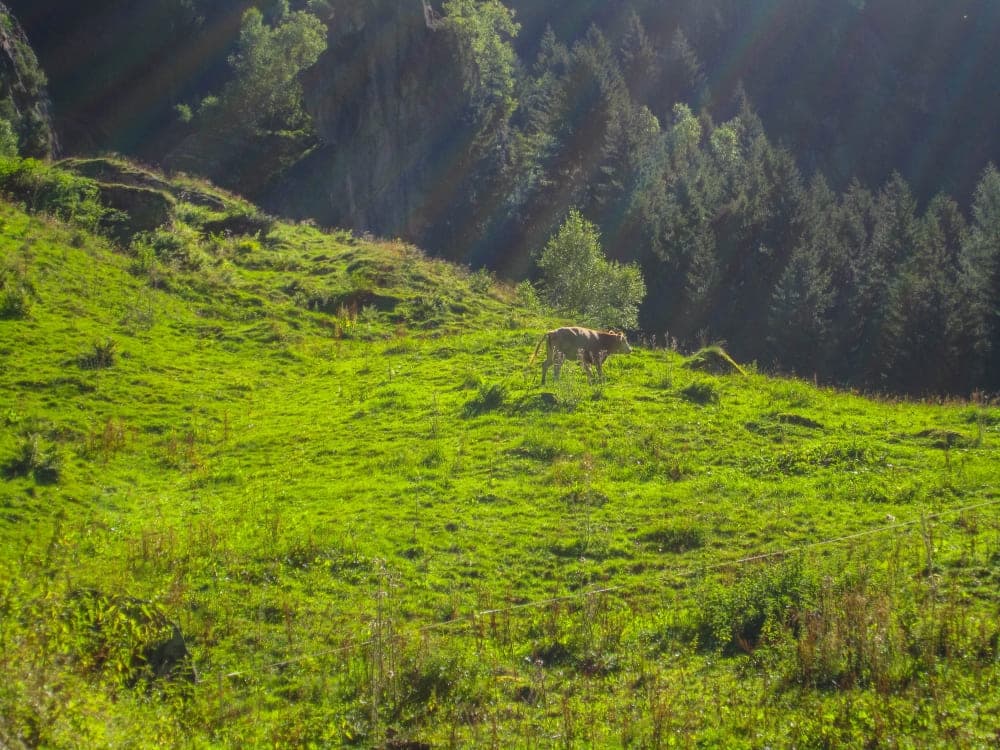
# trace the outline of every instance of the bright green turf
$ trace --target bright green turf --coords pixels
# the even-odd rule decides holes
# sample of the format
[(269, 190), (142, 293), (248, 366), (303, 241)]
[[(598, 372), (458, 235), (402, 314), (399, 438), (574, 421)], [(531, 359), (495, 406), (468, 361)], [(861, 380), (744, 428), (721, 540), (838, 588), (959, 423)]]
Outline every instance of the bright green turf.
[[(516, 303), (513, 291), (396, 243), (369, 243), (303, 226), (280, 225), (266, 241), (218, 238), (197, 244), (202, 266), (184, 270), (133, 257), (88, 234), (0, 205), (0, 261), (6, 287), (28, 289), (28, 314), (0, 319), (0, 616), (0, 746), (375, 746), (410, 738), (445, 746), (989, 746), (1000, 723), (997, 647), (1000, 565), (997, 504), (954, 512), (998, 500), (1000, 410), (982, 404), (875, 401), (790, 379), (692, 372), (678, 353), (640, 348), (606, 362), (607, 383), (589, 386), (577, 364), (567, 363), (559, 383), (539, 387), (540, 367), (527, 362), (543, 330), (559, 322)], [(149, 634), (124, 609), (125, 596), (148, 602), (182, 629), (200, 679), (133, 681), (133, 656)], [(724, 643), (740, 592), (776, 609), (758, 643)], [(328, 302), (358, 289), (396, 300), (392, 312)], [(883, 527), (892, 529), (753, 563), (723, 564)], [(114, 363), (99, 369), (87, 361), (110, 341)], [(97, 592), (104, 614), (79, 605), (82, 590)]]

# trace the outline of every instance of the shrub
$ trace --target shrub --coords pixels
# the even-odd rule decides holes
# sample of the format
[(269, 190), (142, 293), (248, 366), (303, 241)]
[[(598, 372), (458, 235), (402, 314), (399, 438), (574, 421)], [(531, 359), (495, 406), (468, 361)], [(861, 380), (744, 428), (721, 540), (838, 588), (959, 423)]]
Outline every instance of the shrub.
[(48, 165), (35, 159), (21, 159), (13, 157), (0, 157), (0, 191), (15, 200), (23, 203), (29, 211), (49, 213), (89, 228), (97, 228), (106, 211), (99, 201), (97, 182)]
[(698, 614), (699, 643), (703, 646), (720, 648), (727, 653), (750, 652), (758, 646), (766, 630), (789, 624), (793, 614), (801, 610), (815, 598), (816, 585), (806, 574), (800, 561), (792, 561), (763, 566), (753, 570), (745, 577), (728, 586), (719, 586), (708, 592), (703, 606)]
[(494, 282), (493, 274), (489, 270), (484, 268), (480, 268), (471, 274), (469, 278), (469, 286), (472, 291), (481, 294), (485, 294), (490, 290)]
[(414, 322), (432, 323), (439, 316), (445, 313), (447, 309), (447, 302), (441, 294), (437, 293), (429, 295), (419, 295), (415, 297), (406, 304), (404, 315)]
[(169, 620), (163, 607), (155, 603), (127, 596), (110, 594), (90, 589), (80, 589), (70, 593), (62, 614), (63, 632), (75, 636), (68, 650), (81, 672), (101, 677), (115, 684), (132, 685), (142, 678), (149, 679), (174, 675), (193, 678), (194, 674), (183, 635), (179, 627)]
[(61, 474), (63, 461), (61, 453), (56, 445), (46, 439), (38, 432), (30, 432), (23, 435), (14, 456), (8, 463), (6, 467), (7, 476), (27, 476), (32, 475), (39, 484), (51, 484), (57, 482)]
[(177, 117), (178, 121), (184, 124), (191, 124), (193, 117), (193, 113), (192, 109), (189, 105), (181, 103), (174, 106), (174, 111)]
[(102, 342), (97, 342), (92, 346), (91, 350), (81, 355), (78, 360), (80, 368), (87, 369), (105, 369), (113, 366), (115, 362), (116, 356), (117, 343), (111, 339), (107, 339)]
[(529, 281), (523, 280), (516, 285), (515, 290), (515, 299), (519, 305), (531, 311), (539, 311), (541, 304), (536, 289)]
[(11, 284), (0, 287), (0, 319), (22, 319), (29, 316), (31, 304), (30, 294), (24, 286), (19, 284)]
[(664, 526), (641, 535), (641, 540), (656, 546), (663, 551), (680, 553), (700, 548), (705, 544), (705, 529), (700, 525), (687, 521), (678, 521)]
[(18, 139), (13, 127), (7, 119), (0, 118), (0, 157), (16, 157), (18, 154)]
[(204, 254), (197, 245), (197, 238), (188, 236), (179, 230), (169, 231), (162, 228), (149, 232), (140, 232), (133, 237), (131, 248), (137, 259), (137, 265), (133, 266), (140, 274), (154, 266), (150, 261), (154, 258), (163, 263), (185, 269), (196, 270), (202, 267), (205, 260)]
[(737, 363), (730, 356), (721, 345), (713, 345), (704, 348), (689, 357), (684, 366), (689, 369), (720, 375), (736, 373), (746, 375), (745, 370)]

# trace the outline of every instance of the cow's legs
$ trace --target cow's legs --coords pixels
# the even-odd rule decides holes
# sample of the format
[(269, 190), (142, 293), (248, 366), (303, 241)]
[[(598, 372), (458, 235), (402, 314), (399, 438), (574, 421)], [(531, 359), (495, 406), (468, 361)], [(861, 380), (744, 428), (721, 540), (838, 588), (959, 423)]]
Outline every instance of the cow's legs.
[(591, 354), (585, 349), (578, 349), (578, 355), (581, 365), (584, 370), (588, 380), (588, 383), (592, 382), (592, 373), (590, 369)]
[[(555, 356), (558, 352), (553, 347), (551, 339), (546, 341), (546, 358), (542, 365), (542, 385), (544, 385), (548, 368), (556, 361)], [(554, 373), (554, 377), (558, 378), (558, 364)]]

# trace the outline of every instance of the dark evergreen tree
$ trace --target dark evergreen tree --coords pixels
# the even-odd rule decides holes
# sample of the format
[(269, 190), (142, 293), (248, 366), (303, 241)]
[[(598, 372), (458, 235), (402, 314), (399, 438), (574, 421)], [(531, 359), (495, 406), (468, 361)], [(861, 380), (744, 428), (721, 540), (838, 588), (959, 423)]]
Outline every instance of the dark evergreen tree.
[(701, 60), (682, 29), (678, 26), (670, 41), (667, 52), (668, 70), (665, 76), (662, 94), (669, 100), (686, 102), (696, 107), (702, 104), (706, 95), (707, 77)]
[(975, 192), (972, 208), (972, 223), (962, 251), (962, 288), (967, 293), (971, 303), (973, 320), (978, 322), (977, 351), (984, 370), (980, 385), (993, 392), (1000, 391), (1000, 171), (992, 163), (984, 172)]
[(628, 14), (625, 32), (621, 41), (619, 54), (621, 62), (621, 69), (631, 97), (635, 102), (648, 102), (659, 88), (661, 74), (660, 57), (647, 33), (639, 15), (633, 10)]
[(868, 278), (872, 238), (875, 222), (875, 199), (871, 192), (854, 180), (841, 198), (835, 216), (833, 230), (834, 241), (830, 245), (829, 265), (833, 295), (830, 313), (831, 358), (828, 374), (839, 383), (860, 383), (854, 368), (860, 358), (858, 337), (864, 328), (867, 309), (859, 306), (859, 302), (868, 302), (860, 290)]
[(773, 358), (782, 367), (806, 375), (826, 372), (829, 359), (833, 354), (830, 332), (830, 316), (834, 301), (832, 271), (841, 252), (836, 231), (838, 209), (836, 197), (822, 176), (815, 176), (803, 197), (795, 223), (800, 233), (798, 241), (772, 295), (769, 313), (769, 341)]
[[(727, 156), (721, 166), (724, 175), (727, 171), (728, 200), (715, 212), (716, 251), (719, 279), (707, 325), (713, 334), (726, 339), (736, 354), (748, 358), (761, 355), (765, 348), (768, 305), (773, 291), (788, 261), (789, 254), (795, 243), (794, 223), (801, 197), (801, 178), (790, 154), (769, 144), (757, 117), (747, 106), (730, 126), (735, 134), (737, 147), (735, 156)], [(714, 142), (716, 154), (722, 151), (718, 132)]]
[(851, 333), (855, 339), (849, 355), (850, 371), (855, 379), (877, 388), (884, 387), (892, 351), (891, 341), (892, 331), (884, 327), (893, 280), (905, 261), (915, 252), (917, 227), (915, 200), (906, 181), (897, 172), (882, 189), (877, 197), (874, 207), (872, 237), (864, 255), (853, 257), (853, 298), (851, 302), (855, 328)]
[(946, 392), (959, 378), (968, 364), (967, 333), (962, 328), (962, 301), (958, 294), (960, 248), (965, 234), (964, 221), (954, 202), (942, 195), (934, 199), (919, 224), (915, 250), (895, 272), (889, 287), (881, 333), (881, 364), (886, 381), (894, 388), (913, 393)]

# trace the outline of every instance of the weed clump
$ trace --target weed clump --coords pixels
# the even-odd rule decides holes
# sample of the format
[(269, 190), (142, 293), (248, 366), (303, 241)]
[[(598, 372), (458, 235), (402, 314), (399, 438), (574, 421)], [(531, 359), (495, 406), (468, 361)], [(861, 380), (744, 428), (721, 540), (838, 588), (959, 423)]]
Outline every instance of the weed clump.
[(790, 413), (781, 413), (776, 416), (777, 421), (782, 424), (802, 427), (808, 429), (823, 429), (823, 425), (817, 421), (801, 415)]
[(915, 434), (916, 438), (928, 441), (933, 447), (943, 449), (972, 447), (975, 441), (960, 433), (954, 431), (943, 429), (925, 429)]
[(63, 465), (63, 458), (58, 446), (51, 442), (38, 432), (30, 432), (23, 435), (17, 447), (15, 455), (6, 465), (5, 472), (8, 477), (31, 476), (40, 484), (55, 484), (61, 476)]
[(143, 272), (153, 258), (167, 265), (188, 270), (198, 270), (205, 264), (207, 257), (200, 247), (196, 236), (192, 236), (176, 228), (172, 230), (160, 229), (136, 234), (132, 241), (132, 247), (139, 265), (139, 273)]
[(34, 159), (21, 159), (14, 157), (1, 157), (0, 162), (0, 192), (17, 201), (23, 202), (28, 211), (40, 213), (49, 213), (87, 228), (96, 229), (106, 212), (99, 199), (98, 186), (94, 180), (72, 174)]
[(746, 371), (719, 345), (714, 345), (703, 348), (689, 357), (683, 366), (688, 369), (718, 375), (726, 375), (736, 373), (746, 376)]
[(480, 384), (475, 395), (467, 402), (464, 408), (465, 415), (469, 417), (481, 415), (493, 411), (497, 411), (503, 408), (508, 399), (507, 387), (502, 384)]
[[(159, 678), (179, 674), (181, 665), (188, 663), (189, 655), (183, 635), (179, 627), (168, 619), (163, 608), (154, 603), (127, 596), (114, 595), (90, 589), (81, 589), (69, 593), (63, 615), (68, 631), (78, 634), (72, 650), (81, 671), (99, 675), (124, 685), (132, 685), (141, 679)], [(193, 667), (188, 664), (185, 675), (194, 678)]]
[(114, 340), (109, 338), (101, 342), (94, 343), (91, 349), (78, 357), (78, 364), (82, 369), (93, 370), (106, 369), (112, 367), (115, 363), (117, 355), (117, 344)]
[(28, 317), (30, 313), (31, 303), (30, 295), (24, 285), (18, 284), (4, 285), (0, 286), (0, 319), (23, 319)]
[(694, 381), (679, 391), (686, 400), (702, 405), (718, 403), (719, 399), (719, 394), (716, 385), (710, 381), (705, 379), (700, 379)]
[(640, 540), (656, 547), (661, 551), (677, 553), (681, 553), (700, 548), (704, 546), (706, 539), (705, 529), (701, 525), (688, 521), (677, 521), (648, 532), (641, 536)]

